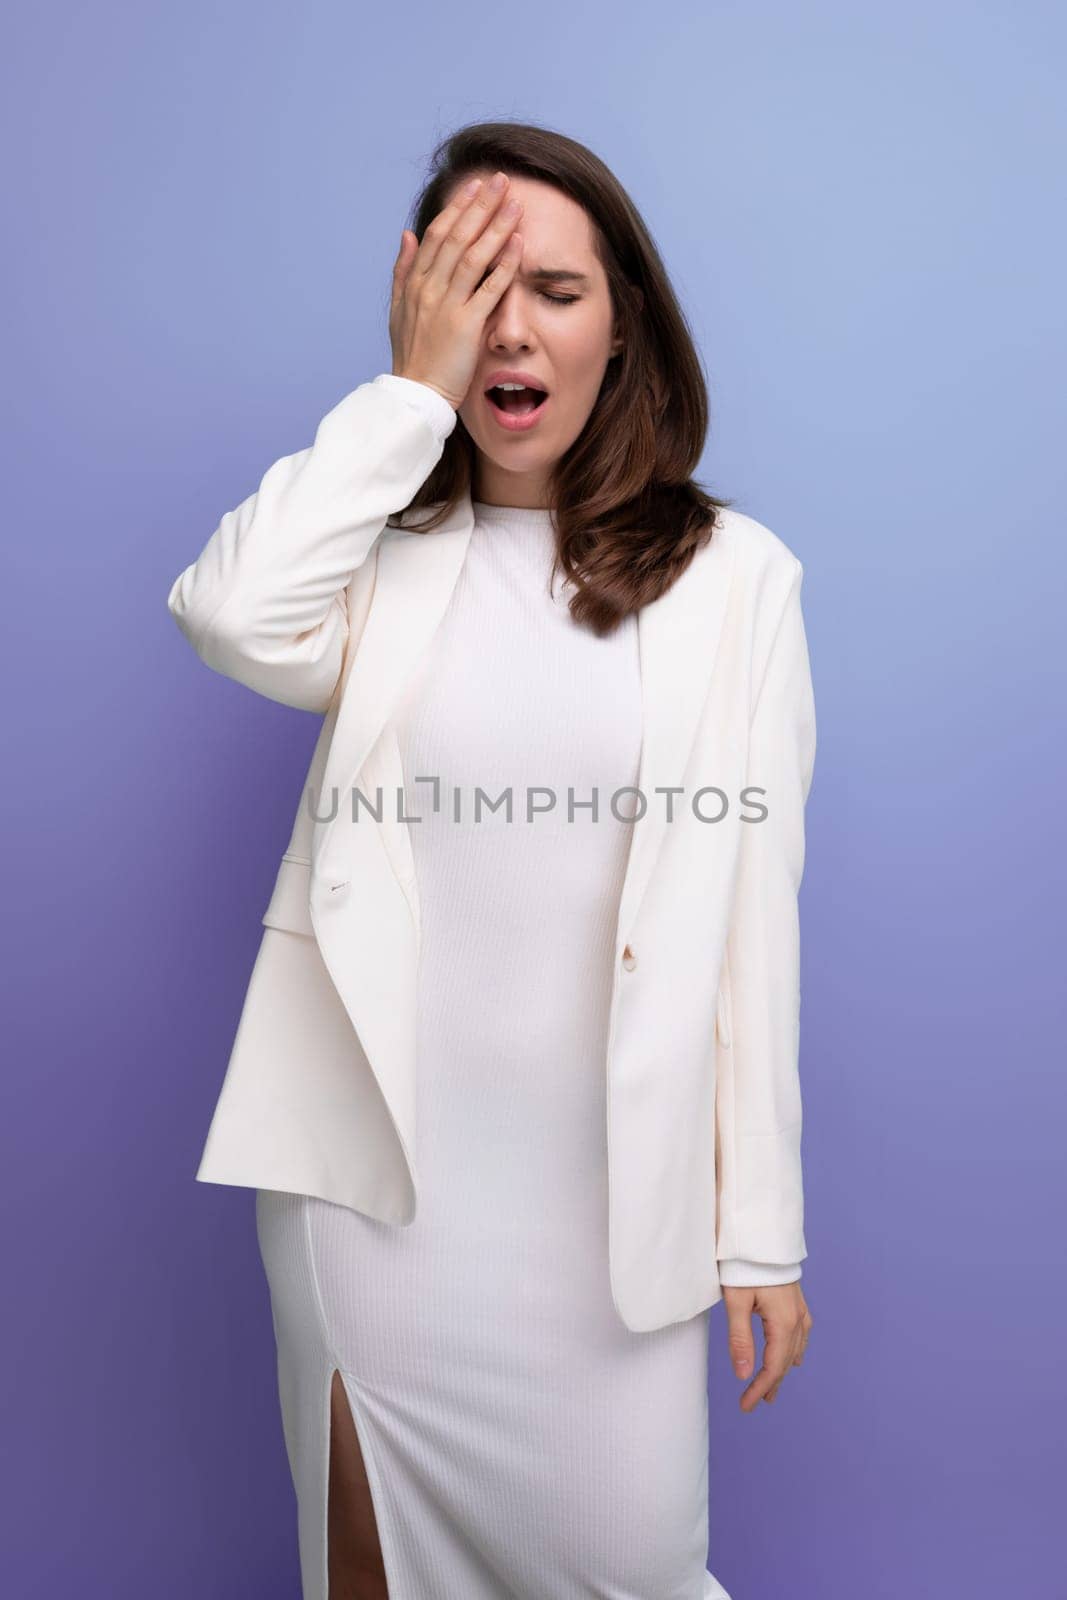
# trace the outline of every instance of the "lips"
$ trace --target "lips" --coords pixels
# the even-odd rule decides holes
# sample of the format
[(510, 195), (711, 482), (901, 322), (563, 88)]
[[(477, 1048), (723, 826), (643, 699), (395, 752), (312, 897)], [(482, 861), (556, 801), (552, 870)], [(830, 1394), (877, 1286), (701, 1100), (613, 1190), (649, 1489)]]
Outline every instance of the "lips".
[(483, 392), (492, 387), (504, 383), (519, 384), (545, 392), (549, 392), (541, 376), (528, 370), (513, 368), (497, 368), (487, 373), (484, 381)]
[[(537, 391), (541, 398), (534, 397), (536, 402), (532, 407), (527, 403), (524, 409), (505, 409), (506, 401), (502, 405), (497, 401), (502, 398), (494, 387), (485, 391), (485, 398), (489, 414), (497, 425), (504, 430), (511, 432), (521, 432), (537, 426), (552, 403), (550, 395), (545, 391)], [(528, 397), (518, 396), (520, 400)]]

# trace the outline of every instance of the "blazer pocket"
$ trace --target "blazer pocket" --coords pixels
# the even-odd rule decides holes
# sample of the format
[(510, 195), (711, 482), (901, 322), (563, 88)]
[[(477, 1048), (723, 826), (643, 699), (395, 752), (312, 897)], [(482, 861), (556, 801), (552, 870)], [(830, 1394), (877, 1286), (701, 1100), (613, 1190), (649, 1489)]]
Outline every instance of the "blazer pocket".
[(310, 883), (311, 861), (287, 852), (281, 860), (270, 902), (261, 920), (263, 924), (314, 938), (314, 930), (310, 913)]

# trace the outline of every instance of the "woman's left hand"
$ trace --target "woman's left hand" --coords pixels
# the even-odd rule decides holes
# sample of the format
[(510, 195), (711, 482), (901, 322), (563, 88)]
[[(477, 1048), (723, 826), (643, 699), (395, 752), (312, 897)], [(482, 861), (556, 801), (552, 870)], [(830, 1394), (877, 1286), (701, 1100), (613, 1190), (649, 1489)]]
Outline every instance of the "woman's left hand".
[(771, 1402), (775, 1399), (783, 1379), (792, 1367), (801, 1365), (813, 1321), (798, 1280), (787, 1284), (756, 1287), (722, 1287), (728, 1322), (728, 1343), (733, 1370), (739, 1378), (749, 1377), (755, 1365), (755, 1345), (752, 1323), (753, 1314), (759, 1314), (764, 1330), (763, 1364), (740, 1397), (740, 1408), (746, 1412), (754, 1410), (762, 1399)]

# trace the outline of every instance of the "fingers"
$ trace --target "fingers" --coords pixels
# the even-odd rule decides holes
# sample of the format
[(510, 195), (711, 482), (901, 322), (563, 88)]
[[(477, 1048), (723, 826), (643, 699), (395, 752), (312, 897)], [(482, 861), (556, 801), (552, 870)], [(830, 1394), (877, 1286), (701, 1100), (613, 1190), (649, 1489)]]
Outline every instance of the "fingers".
[[(476, 179), (461, 187), (450, 203), (429, 224), (420, 243), (409, 229), (402, 230), (400, 249), (394, 264), (390, 303), (390, 329), (395, 345), (405, 314), (409, 286), (423, 304), (457, 303), (471, 306), (479, 319), (486, 316), (504, 291), (517, 268), (522, 252), (522, 238), (515, 231), (524, 207), (508, 197), (509, 179), (505, 173), (497, 173), (489, 183)], [(486, 270), (496, 255), (500, 257), (490, 272)], [(428, 303), (422, 300), (426, 291), (431, 297)]]
[(799, 1323), (791, 1334), (783, 1336), (784, 1356), (779, 1358), (781, 1365), (778, 1371), (778, 1360), (771, 1367), (776, 1373), (766, 1393), (767, 1402), (773, 1402), (777, 1396), (783, 1379), (795, 1364), (798, 1350), (801, 1346), (802, 1333)]
[(728, 1327), (728, 1348), (733, 1369), (737, 1377), (746, 1378), (751, 1375), (755, 1362), (755, 1343), (752, 1330), (752, 1311), (755, 1297), (731, 1294), (725, 1297), (727, 1309)]
[(462, 186), (454, 197), (428, 225), (420, 242), (412, 230), (402, 229), (400, 250), (394, 264), (391, 303), (393, 310), (397, 307), (403, 295), (405, 285), (417, 262), (421, 273), (425, 274), (434, 260), (443, 241), (459, 217), (469, 206), (480, 185), (479, 181), (473, 191), (469, 185)]
[[(414, 233), (409, 229), (402, 230), (400, 248), (394, 264), (391, 297), (391, 309), (395, 310), (403, 294), (404, 288), (417, 252), (417, 244)], [(411, 248), (412, 242), (415, 242), (416, 249)]]
[(508, 175), (499, 172), (488, 185), (476, 180), (461, 189), (426, 228), (421, 243), (405, 228), (394, 266), (389, 321), (394, 373), (417, 377), (439, 390), (458, 410), (472, 380), (485, 321), (515, 273), (522, 251), (522, 238), (515, 231), (523, 206), (508, 199)]
[(481, 180), (471, 180), (476, 186), (472, 189), (470, 184), (461, 186), (453, 198), (426, 227), (421, 242), (417, 242), (417, 248), (411, 264), (418, 262), (420, 272), (426, 274), (435, 261), (441, 247), (458, 220), (470, 207), (475, 197), (484, 186)]
[[(494, 257), (509, 243), (522, 213), (522, 205), (508, 197), (507, 175), (497, 174), (504, 180), (499, 189), (484, 183), (434, 243), (433, 253), (425, 270), (426, 281), (442, 299), (447, 296), (466, 303)], [(500, 266), (513, 269), (515, 258), (513, 245)], [(431, 227), (446, 217), (448, 207)], [(423, 271), (421, 261), (417, 270)]]
[[(752, 1316), (758, 1305), (764, 1332), (763, 1360), (759, 1370), (740, 1398), (740, 1408), (746, 1412), (755, 1410), (762, 1399), (773, 1404), (784, 1378), (793, 1367), (801, 1365), (813, 1321), (796, 1284), (746, 1292), (731, 1288), (724, 1297), (727, 1305), (729, 1350), (735, 1374), (743, 1379), (753, 1370), (755, 1349), (752, 1328)], [(794, 1293), (786, 1295), (783, 1291), (787, 1288)]]
[(791, 1335), (781, 1323), (764, 1316), (764, 1344), (762, 1365), (751, 1383), (741, 1396), (741, 1410), (753, 1410), (761, 1400), (772, 1398), (772, 1390), (776, 1393), (779, 1384), (792, 1360), (793, 1344)]
[(492, 270), (482, 279), (475, 291), (475, 302), (484, 309), (486, 316), (491, 307), (502, 294), (507, 282), (517, 269), (522, 253), (522, 234), (512, 233), (506, 242), (500, 259)]

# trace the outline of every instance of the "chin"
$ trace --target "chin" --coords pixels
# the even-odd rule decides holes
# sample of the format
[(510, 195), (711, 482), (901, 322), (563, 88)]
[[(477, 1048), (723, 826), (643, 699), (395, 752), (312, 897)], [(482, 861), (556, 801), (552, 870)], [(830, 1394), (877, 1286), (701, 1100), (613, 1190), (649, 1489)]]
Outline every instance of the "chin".
[(558, 458), (559, 450), (552, 446), (547, 446), (544, 440), (523, 439), (520, 435), (502, 449), (499, 441), (488, 442), (472, 432), (471, 437), (479, 454), (503, 470), (521, 470), (525, 472), (537, 467), (548, 464)]

